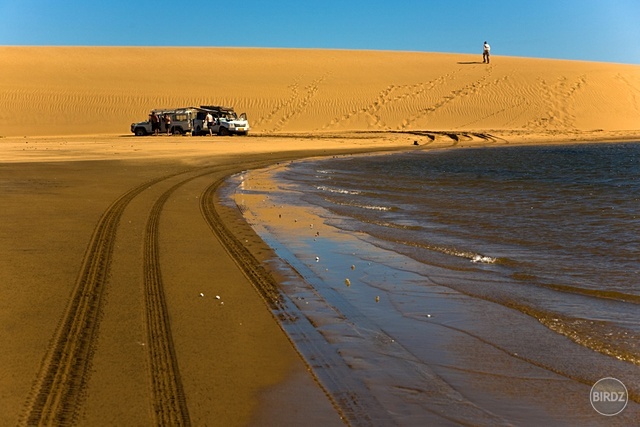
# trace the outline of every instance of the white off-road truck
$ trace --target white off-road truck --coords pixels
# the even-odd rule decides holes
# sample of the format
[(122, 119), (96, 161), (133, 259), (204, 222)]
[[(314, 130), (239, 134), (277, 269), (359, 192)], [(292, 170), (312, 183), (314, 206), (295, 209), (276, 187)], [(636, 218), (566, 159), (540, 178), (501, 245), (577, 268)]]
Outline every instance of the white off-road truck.
[[(231, 107), (215, 106), (200, 106), (193, 122), (193, 135), (205, 135), (211, 133), (219, 135), (247, 135), (250, 129), (246, 114), (242, 113), (239, 117)], [(214, 120), (213, 125), (210, 130), (206, 121), (206, 116), (210, 113)]]

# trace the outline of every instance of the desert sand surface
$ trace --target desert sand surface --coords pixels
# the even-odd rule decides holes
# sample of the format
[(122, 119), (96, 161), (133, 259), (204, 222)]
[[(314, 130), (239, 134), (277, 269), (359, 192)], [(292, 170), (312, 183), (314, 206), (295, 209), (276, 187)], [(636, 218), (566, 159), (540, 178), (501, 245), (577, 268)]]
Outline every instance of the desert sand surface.
[[(496, 55), (489, 66), (479, 56), (401, 52), (247, 49), (155, 48), (0, 47), (0, 284), (0, 424), (109, 425), (342, 425), (341, 410), (315, 381), (309, 361), (302, 360), (269, 309), (277, 295), (278, 274), (265, 270), (262, 263), (274, 255), (242, 218), (239, 211), (218, 200), (216, 190), (224, 178), (236, 172), (305, 157), (391, 150), (416, 150), (512, 144), (638, 139), (640, 135), (640, 66), (502, 57)], [(129, 123), (145, 120), (150, 109), (212, 104), (232, 106), (247, 113), (252, 127), (249, 137), (132, 136)]]
[(0, 47), (0, 136), (30, 136), (84, 134), (127, 134), (131, 122), (145, 120), (151, 108), (172, 108), (196, 105), (226, 105), (248, 114), (254, 132), (265, 134), (284, 132), (332, 132), (350, 130), (369, 130), (510, 131), (569, 137), (582, 132), (636, 131), (640, 126), (640, 66), (587, 62), (518, 58), (494, 56), (490, 65), (481, 63), (479, 55), (360, 51), (274, 49), (194, 48)]

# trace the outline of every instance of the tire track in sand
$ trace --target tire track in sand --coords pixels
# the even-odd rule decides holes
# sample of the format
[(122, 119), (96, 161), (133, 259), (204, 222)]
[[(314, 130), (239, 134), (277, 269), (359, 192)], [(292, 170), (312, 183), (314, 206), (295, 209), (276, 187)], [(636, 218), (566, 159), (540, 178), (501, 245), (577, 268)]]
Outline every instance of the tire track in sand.
[(162, 210), (169, 197), (181, 186), (197, 178), (212, 173), (209, 171), (183, 180), (174, 185), (161, 195), (152, 208), (147, 222), (144, 245), (144, 290), (146, 311), (145, 315), (147, 331), (148, 352), (152, 390), (152, 402), (156, 425), (187, 426), (191, 425), (186, 399), (181, 379), (171, 331), (170, 323), (160, 268), (158, 230)]
[(106, 286), (118, 225), (125, 209), (133, 199), (150, 186), (180, 174), (179, 173), (164, 176), (142, 184), (128, 191), (113, 202), (103, 214), (95, 228), (86, 251), (75, 287), (63, 316), (55, 332), (44, 358), (27, 400), (25, 414), (21, 421), (22, 425), (67, 425), (75, 422), (90, 372), (92, 358), (96, 346), (103, 301), (102, 297)]
[(226, 179), (222, 178), (214, 182), (206, 188), (200, 200), (200, 207), (202, 215), (212, 231), (219, 239), (223, 246), (250, 281), (264, 300), (271, 310), (286, 313), (283, 307), (282, 297), (277, 283), (267, 271), (230, 231), (225, 226), (214, 206), (214, 201), (215, 193)]
[[(112, 253), (119, 221), (125, 209), (134, 198), (151, 186), (187, 172), (182, 172), (161, 177), (137, 186), (117, 199), (103, 214), (97, 225), (84, 258), (82, 270), (72, 297), (30, 394), (28, 413), (22, 424), (31, 425), (50, 425), (73, 424), (82, 401), (82, 394), (88, 378), (98, 333), (103, 292), (106, 286)], [(146, 227), (144, 253), (144, 287), (152, 393), (153, 411), (158, 425), (191, 425), (173, 344), (159, 265), (158, 225), (161, 211), (169, 197), (177, 188), (198, 177), (211, 173), (206, 172), (180, 181), (162, 194), (152, 208)]]
[[(367, 389), (352, 379), (349, 374), (349, 370), (337, 353), (322, 353), (323, 346), (317, 338), (317, 333), (314, 326), (312, 336), (308, 335), (299, 324), (307, 322), (297, 310), (289, 308), (290, 301), (281, 292), (277, 281), (225, 225), (214, 204), (216, 191), (224, 182), (226, 178), (221, 178), (207, 187), (200, 198), (200, 206), (203, 217), (217, 238), (269, 307), (293, 346), (307, 365), (309, 370), (318, 384), (323, 390), (346, 425), (376, 425), (375, 420), (389, 420), (379, 404), (372, 406), (366, 404), (367, 398), (362, 401), (360, 394), (368, 395)], [(314, 349), (315, 355), (311, 363), (306, 359), (297, 345), (301, 340), (305, 342), (301, 345)], [(295, 334), (299, 335), (299, 340), (294, 340), (283, 324), (295, 326)], [(316, 369), (323, 370), (323, 382), (318, 376)], [(369, 401), (376, 401), (369, 397)], [(256, 167), (252, 165), (248, 169)]]

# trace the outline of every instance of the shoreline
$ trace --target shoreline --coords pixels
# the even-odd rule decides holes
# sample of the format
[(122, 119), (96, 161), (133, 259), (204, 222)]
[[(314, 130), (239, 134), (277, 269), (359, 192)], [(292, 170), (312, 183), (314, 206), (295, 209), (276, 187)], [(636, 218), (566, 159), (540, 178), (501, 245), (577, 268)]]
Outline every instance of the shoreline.
[[(405, 133), (391, 140), (381, 137), (362, 139), (310, 137), (306, 138), (236, 138), (194, 139), (186, 137), (166, 137), (161, 143), (145, 144), (155, 139), (60, 137), (49, 141), (37, 140), (29, 150), (23, 140), (0, 139), (2, 191), (6, 201), (2, 219), (11, 226), (0, 238), (0, 253), (6, 262), (16, 267), (4, 271), (0, 278), (6, 285), (0, 300), (12, 302), (3, 309), (4, 341), (12, 343), (2, 355), (3, 369), (0, 373), (1, 388), (14, 391), (2, 404), (3, 422), (14, 424), (25, 415), (25, 403), (35, 375), (68, 299), (91, 231), (103, 210), (128, 187), (181, 171), (211, 170), (211, 174), (181, 184), (169, 197), (160, 220), (161, 263), (178, 362), (193, 423), (225, 419), (229, 424), (260, 423), (255, 417), (317, 420), (321, 424), (342, 423), (328, 400), (302, 412), (303, 403), (323, 395), (284, 335), (281, 330), (239, 268), (203, 223), (199, 197), (213, 178), (221, 180), (243, 170), (311, 157), (419, 149), (444, 149), (454, 146), (450, 141), (415, 147)], [(132, 294), (128, 286), (142, 281), (137, 272), (144, 226), (152, 204), (181, 179), (171, 178), (151, 187), (132, 200), (130, 209), (123, 212), (111, 264), (111, 277), (120, 284), (108, 290), (93, 361), (94, 372), (87, 379), (79, 417), (88, 422), (100, 419), (106, 406), (120, 407), (126, 400), (132, 410), (109, 415), (115, 420), (135, 422), (150, 417), (144, 353), (145, 335), (139, 312), (145, 308), (138, 290)], [(274, 254), (235, 210), (218, 205), (223, 223), (260, 264)], [(226, 312), (202, 303), (220, 294)], [(301, 399), (301, 407), (285, 402), (294, 395)], [(309, 148), (295, 142), (318, 142), (321, 148)], [(135, 380), (134, 396), (123, 386)], [(264, 347), (260, 355), (254, 355), (257, 342)], [(259, 357), (268, 353), (275, 358), (270, 362)], [(137, 368), (139, 372), (127, 378), (126, 373)], [(489, 142), (476, 141), (477, 146), (490, 146)], [(242, 308), (251, 305), (251, 317)], [(111, 380), (114, 370), (122, 373)], [(285, 407), (285, 415), (274, 408)], [(215, 390), (224, 390), (222, 399)], [(252, 325), (248, 332), (241, 326)]]
[[(506, 131), (486, 132), (424, 130), (409, 131), (356, 131), (332, 133), (317, 133), (309, 132), (274, 134), (257, 134), (246, 137), (230, 137), (154, 136), (138, 137), (128, 134), (61, 135), (45, 136), (0, 137), (0, 162), (12, 162), (115, 160), (171, 159), (177, 157), (189, 162), (198, 162), (198, 156), (210, 154), (222, 154), (294, 152), (321, 152), (332, 149), (356, 150), (366, 152), (426, 149), (485, 148), (505, 146), (557, 145), (603, 143), (634, 142), (640, 140), (640, 130), (596, 132), (576, 132), (574, 136), (561, 135), (553, 137), (549, 134)], [(265, 149), (261, 141), (272, 142), (272, 150)], [(321, 143), (323, 148), (310, 147), (305, 144)], [(144, 150), (147, 143), (153, 143), (152, 150)], [(223, 149), (218, 151), (215, 147), (222, 141)], [(182, 148), (176, 154), (176, 146)]]
[[(276, 271), (295, 269), (281, 282), (296, 318), (309, 318), (313, 327), (321, 332), (320, 344), (311, 349), (305, 344), (311, 334), (293, 331), (307, 357), (316, 362), (319, 376), (324, 379), (323, 383), (339, 395), (346, 388), (358, 389), (358, 383), (332, 380), (330, 374), (322, 371), (328, 366), (340, 373), (342, 362), (323, 358), (323, 351), (336, 352), (355, 365), (348, 372), (357, 378), (363, 375), (357, 366), (368, 365), (367, 381), (375, 383), (378, 390), (400, 381), (409, 389), (421, 390), (433, 381), (423, 382), (411, 389), (411, 376), (400, 370), (391, 378), (379, 378), (375, 354), (381, 351), (378, 347), (366, 349), (366, 343), (355, 345), (356, 336), (373, 332), (373, 341), (386, 337), (390, 348), (403, 334), (398, 331), (412, 328), (392, 320), (385, 290), (379, 289), (380, 302), (373, 303), (375, 286), (357, 280), (360, 275), (385, 277), (389, 275), (397, 279), (394, 289), (403, 281), (418, 283), (433, 274), (438, 277), (435, 271), (425, 277), (412, 277), (406, 259), (399, 257), (396, 271), (391, 267), (374, 272), (375, 264), (385, 264), (398, 255), (391, 251), (384, 255), (384, 249), (367, 249), (366, 239), (327, 224), (333, 217), (318, 206), (297, 202), (296, 196), (283, 196), (291, 191), (274, 175), (288, 165), (280, 165), (247, 172), (233, 178), (229, 191), (245, 218), (277, 254)], [(581, 368), (565, 372), (555, 371), (549, 359), (526, 353), (534, 348), (522, 343), (511, 343), (512, 337), (501, 337), (499, 324), (507, 319), (509, 324), (525, 333), (535, 330), (543, 347), (553, 347), (582, 361), (592, 357), (602, 363), (608, 356), (592, 354), (592, 349), (573, 343), (567, 345), (566, 337), (553, 331), (527, 312), (514, 314), (509, 307), (496, 306), (492, 301), (453, 291), (457, 287), (445, 286), (446, 291), (438, 291), (439, 287), (431, 283), (428, 300), (434, 325), (416, 324), (431, 332), (423, 337), (429, 346), (422, 376), (433, 368), (440, 382), (443, 377), (458, 383), (455, 389), (466, 389), (465, 397), (480, 401), (484, 400), (483, 390), (509, 388), (511, 396), (520, 396), (510, 403), (519, 405), (521, 418), (512, 418), (516, 423), (534, 419), (536, 424), (543, 422), (598, 422), (583, 407), (569, 412), (572, 402), (588, 394), (589, 379), (585, 379), (587, 365), (580, 363)], [(455, 340), (468, 343), (469, 336), (478, 337), (485, 344), (497, 339), (495, 349), (500, 349), (509, 355), (503, 365), (497, 364), (492, 369), (485, 367), (483, 381), (473, 376), (487, 361), (474, 360), (451, 351), (451, 335), (458, 336)], [(526, 392), (531, 385), (526, 379), (518, 392), (516, 383), (529, 376), (537, 378), (536, 387), (561, 387), (566, 400), (555, 398), (545, 400), (543, 392)], [(384, 393), (386, 412), (410, 414), (411, 396), (397, 402), (399, 391)], [(381, 405), (365, 386), (353, 410), (364, 407), (367, 413), (375, 413), (372, 408)], [(448, 403), (442, 402), (429, 410), (411, 409), (424, 416), (438, 414), (443, 417), (442, 408), (463, 403), (452, 398)], [(384, 370), (394, 370), (396, 358), (410, 361), (414, 356), (395, 349), (389, 361), (383, 362)], [(617, 366), (611, 358), (609, 369), (625, 378), (632, 378), (631, 366)], [(438, 330), (436, 317), (458, 326), (444, 334)], [(474, 316), (486, 320), (491, 317), (495, 328), (475, 326)], [(498, 404), (490, 407), (489, 412), (509, 412)], [(638, 405), (630, 401), (628, 417), (633, 417)], [(412, 305), (410, 301), (395, 301), (392, 305)], [(637, 402), (637, 391), (630, 387), (631, 398)], [(502, 383), (503, 377), (512, 378), (513, 384)], [(384, 326), (376, 325), (376, 317), (382, 317)], [(338, 327), (341, 323), (353, 324), (354, 333), (350, 327)], [(478, 422), (484, 414), (470, 416)], [(479, 348), (472, 352), (487, 353), (486, 349)], [(344, 277), (351, 278), (345, 288)], [(303, 162), (323, 159), (299, 159)], [(348, 320), (356, 313), (357, 321)], [(443, 421), (436, 416), (431, 422)], [(327, 345), (331, 350), (318, 350)], [(549, 418), (545, 419), (542, 413), (549, 413)], [(506, 355), (494, 354), (497, 359)], [(446, 384), (441, 392), (446, 395)], [(459, 372), (452, 376), (450, 370)]]

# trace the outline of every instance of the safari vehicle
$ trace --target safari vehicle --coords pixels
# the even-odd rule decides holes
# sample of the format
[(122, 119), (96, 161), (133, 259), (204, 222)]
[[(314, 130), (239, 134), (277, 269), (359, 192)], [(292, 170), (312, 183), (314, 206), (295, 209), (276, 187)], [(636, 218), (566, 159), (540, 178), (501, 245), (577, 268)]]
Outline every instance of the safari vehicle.
[[(138, 136), (143, 136), (153, 134), (154, 132), (151, 121), (151, 116), (154, 112), (158, 115), (160, 122), (160, 133), (171, 133), (175, 135), (193, 134), (193, 123), (195, 118), (198, 113), (198, 109), (190, 107), (175, 109), (155, 109), (150, 112), (148, 121), (139, 122), (131, 124), (131, 132)], [(166, 113), (171, 118), (170, 128), (167, 130), (163, 119)]]
[(201, 135), (211, 133), (206, 123), (206, 114), (211, 113), (214, 119), (214, 123), (211, 132), (218, 135), (247, 135), (250, 129), (246, 114), (242, 113), (239, 117), (235, 112), (232, 107), (214, 106), (200, 106), (193, 122), (193, 135)]

